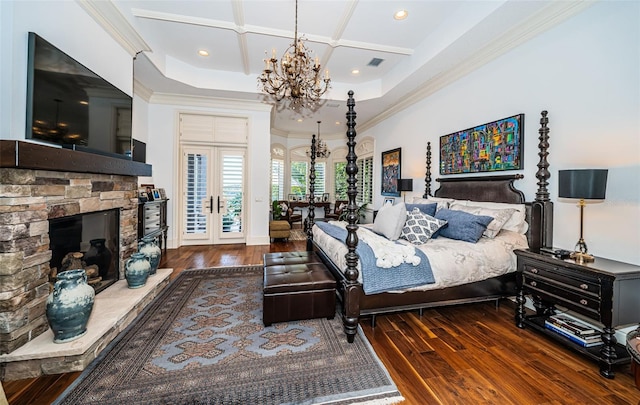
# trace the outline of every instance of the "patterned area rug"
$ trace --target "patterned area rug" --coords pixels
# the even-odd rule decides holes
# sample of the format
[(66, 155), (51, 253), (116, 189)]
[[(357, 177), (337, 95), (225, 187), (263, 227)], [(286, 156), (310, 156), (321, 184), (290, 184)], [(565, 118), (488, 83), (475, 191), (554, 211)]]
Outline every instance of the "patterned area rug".
[(120, 334), (61, 396), (54, 404), (94, 404), (117, 403), (144, 404), (342, 404), (392, 404), (403, 400), (398, 390), (361, 331), (356, 335), (354, 344), (347, 343), (338, 315), (333, 320), (319, 319), (277, 324), (265, 328), (262, 322), (262, 266), (248, 266), (183, 271), (162, 293), (124, 332)]

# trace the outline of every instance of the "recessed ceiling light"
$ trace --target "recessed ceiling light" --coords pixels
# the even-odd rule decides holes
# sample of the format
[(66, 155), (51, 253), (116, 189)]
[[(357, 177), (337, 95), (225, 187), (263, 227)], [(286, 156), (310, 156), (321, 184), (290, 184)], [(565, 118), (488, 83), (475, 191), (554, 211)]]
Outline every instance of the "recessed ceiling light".
[(354, 69), (350, 72), (354, 75), (358, 75), (360, 72), (360, 70), (358, 69)]
[(298, 118), (297, 121), (298, 122), (303, 122), (303, 119), (302, 118)]
[(209, 52), (203, 49), (199, 50), (198, 53), (199, 55), (204, 57), (209, 56)]
[(394, 19), (398, 20), (402, 20), (406, 19), (408, 15), (408, 11), (403, 9), (398, 11), (394, 14)]
[(340, 121), (336, 121), (335, 124), (336, 125), (340, 125), (341, 124)]

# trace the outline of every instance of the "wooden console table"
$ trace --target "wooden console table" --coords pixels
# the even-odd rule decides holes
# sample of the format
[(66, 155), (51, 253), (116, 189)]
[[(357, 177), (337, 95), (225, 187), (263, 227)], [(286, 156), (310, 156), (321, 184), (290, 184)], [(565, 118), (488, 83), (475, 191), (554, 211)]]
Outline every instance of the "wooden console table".
[[(640, 322), (640, 266), (597, 257), (593, 263), (580, 264), (571, 259), (563, 260), (546, 253), (535, 253), (528, 250), (516, 250), (517, 260), (517, 284), (518, 290), (516, 312), (516, 325), (521, 328), (529, 326), (565, 344), (599, 363), (601, 376), (612, 379), (615, 375), (613, 366), (630, 362), (630, 356), (624, 345), (617, 342), (614, 327), (622, 325), (628, 325)], [(583, 347), (556, 333), (545, 328), (545, 320), (556, 312), (555, 304), (605, 325), (601, 337), (603, 345), (592, 347)], [(531, 295), (536, 311), (534, 315), (527, 315), (525, 309), (525, 295)]]

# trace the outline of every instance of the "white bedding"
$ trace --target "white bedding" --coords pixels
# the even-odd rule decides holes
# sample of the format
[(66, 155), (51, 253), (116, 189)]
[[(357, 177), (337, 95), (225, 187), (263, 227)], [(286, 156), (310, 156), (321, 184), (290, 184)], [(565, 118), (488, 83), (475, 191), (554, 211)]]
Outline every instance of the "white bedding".
[[(501, 230), (494, 239), (482, 237), (476, 244), (446, 238), (441, 236), (435, 239), (430, 239), (427, 243), (415, 246), (424, 252), (429, 259), (436, 283), (410, 289), (410, 291), (439, 289), (478, 281), (508, 273), (516, 270), (516, 257), (512, 250), (528, 247), (526, 236), (512, 231)], [(336, 265), (344, 271), (346, 269), (345, 256), (347, 249), (343, 243), (328, 235), (314, 225), (313, 230), (313, 239)], [(391, 267), (382, 271), (393, 271)], [(400, 243), (409, 243), (403, 240), (399, 240)], [(358, 281), (362, 282), (360, 272)]]

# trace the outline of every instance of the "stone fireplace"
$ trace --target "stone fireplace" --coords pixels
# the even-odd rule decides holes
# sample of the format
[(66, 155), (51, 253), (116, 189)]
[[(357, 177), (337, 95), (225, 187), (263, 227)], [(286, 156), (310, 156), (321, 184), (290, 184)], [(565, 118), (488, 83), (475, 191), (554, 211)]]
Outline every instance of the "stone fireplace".
[(116, 253), (120, 279), (124, 279), (124, 263), (137, 249), (137, 176), (151, 176), (151, 166), (142, 163), (121, 159), (50, 147), (19, 141), (1, 140), (0, 145), (0, 355), (11, 353), (34, 339), (48, 329), (45, 311), (49, 288), (50, 262), (52, 255), (50, 248), (50, 220), (116, 209), (119, 234), (116, 239), (119, 245)]

